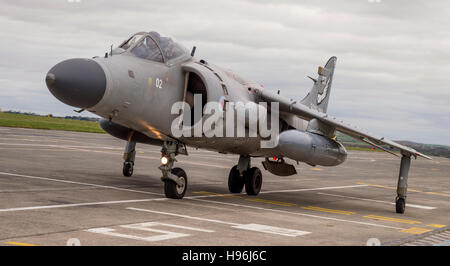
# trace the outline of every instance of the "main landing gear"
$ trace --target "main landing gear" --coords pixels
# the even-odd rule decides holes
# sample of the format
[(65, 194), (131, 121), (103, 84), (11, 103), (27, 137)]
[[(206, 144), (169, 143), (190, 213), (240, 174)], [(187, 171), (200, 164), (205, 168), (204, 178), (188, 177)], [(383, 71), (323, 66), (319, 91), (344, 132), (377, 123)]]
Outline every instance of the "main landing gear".
[(241, 193), (244, 186), (247, 194), (250, 195), (258, 195), (261, 189), (262, 185), (262, 174), (259, 168), (255, 167), (250, 167), (250, 157), (241, 155), (238, 164), (233, 167), (230, 171), (228, 181), (228, 188), (231, 193)]
[(161, 164), (159, 168), (161, 170), (162, 174), (161, 180), (164, 182), (164, 191), (167, 198), (182, 199), (186, 193), (188, 181), (187, 176), (184, 170), (180, 168), (173, 168), (173, 165), (176, 161), (175, 156), (181, 153), (187, 154), (185, 147), (177, 142), (172, 142), (166, 141), (163, 145), (161, 152), (162, 153)]
[(136, 142), (132, 141), (127, 141), (126, 147), (123, 156), (124, 161), (123, 166), (123, 175), (127, 177), (128, 177), (132, 176), (133, 172), (134, 163), (136, 154), (135, 148), (136, 144)]

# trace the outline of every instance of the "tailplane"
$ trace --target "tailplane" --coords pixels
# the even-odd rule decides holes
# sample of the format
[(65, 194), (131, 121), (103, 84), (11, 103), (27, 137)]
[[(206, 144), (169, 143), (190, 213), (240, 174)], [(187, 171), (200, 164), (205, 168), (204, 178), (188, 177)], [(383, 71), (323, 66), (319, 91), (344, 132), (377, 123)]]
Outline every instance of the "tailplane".
[(317, 109), (321, 112), (326, 113), (328, 105), (330, 94), (333, 76), (337, 58), (333, 55), (327, 62), (324, 67), (319, 66), (318, 71), (318, 75), (317, 79), (308, 77), (313, 80), (314, 84), (311, 90), (305, 98), (300, 102), (303, 104), (313, 108)]

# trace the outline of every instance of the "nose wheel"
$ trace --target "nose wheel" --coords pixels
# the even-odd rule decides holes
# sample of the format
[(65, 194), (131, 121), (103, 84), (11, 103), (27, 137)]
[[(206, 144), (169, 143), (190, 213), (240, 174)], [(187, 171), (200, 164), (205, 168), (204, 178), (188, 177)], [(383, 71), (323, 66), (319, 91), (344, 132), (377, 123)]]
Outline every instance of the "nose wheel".
[(174, 175), (178, 177), (178, 183), (171, 180), (164, 180), (164, 191), (167, 198), (179, 199), (183, 198), (187, 189), (187, 176), (184, 170), (180, 168), (173, 168), (171, 172)]

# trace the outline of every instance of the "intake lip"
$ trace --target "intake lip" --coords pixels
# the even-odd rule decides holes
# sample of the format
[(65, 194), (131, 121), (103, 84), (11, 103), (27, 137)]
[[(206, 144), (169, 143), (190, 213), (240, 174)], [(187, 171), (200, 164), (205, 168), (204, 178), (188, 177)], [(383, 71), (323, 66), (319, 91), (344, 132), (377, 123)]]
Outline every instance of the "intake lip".
[(106, 76), (104, 71), (98, 63), (90, 59), (69, 59), (59, 63), (50, 69), (46, 76), (45, 80), (48, 88), (55, 97), (62, 102), (71, 106), (81, 108), (90, 108), (96, 105), (101, 100), (105, 93), (106, 89)]

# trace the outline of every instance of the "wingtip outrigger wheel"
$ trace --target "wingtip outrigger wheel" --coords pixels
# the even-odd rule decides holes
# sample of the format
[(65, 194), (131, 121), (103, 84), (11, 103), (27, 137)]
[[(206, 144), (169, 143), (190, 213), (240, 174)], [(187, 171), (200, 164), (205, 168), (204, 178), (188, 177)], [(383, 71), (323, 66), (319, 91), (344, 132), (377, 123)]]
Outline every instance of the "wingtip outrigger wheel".
[(402, 214), (405, 212), (406, 203), (407, 189), (407, 185), (408, 175), (411, 161), (411, 157), (412, 156), (403, 154), (402, 157), (400, 166), (398, 182), (397, 187), (396, 208), (396, 212)]
[(406, 200), (403, 198), (397, 197), (396, 200), (396, 213), (403, 214), (405, 211), (406, 204)]

